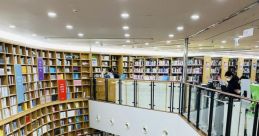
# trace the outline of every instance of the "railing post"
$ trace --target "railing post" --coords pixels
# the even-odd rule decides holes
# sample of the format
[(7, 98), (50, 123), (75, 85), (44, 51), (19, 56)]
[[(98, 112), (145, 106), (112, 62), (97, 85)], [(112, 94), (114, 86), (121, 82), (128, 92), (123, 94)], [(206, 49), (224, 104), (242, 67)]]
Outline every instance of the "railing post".
[(185, 104), (184, 103), (185, 99), (185, 95), (186, 89), (185, 91), (186, 87), (185, 84), (182, 84), (181, 97), (181, 115), (183, 115), (183, 113), (185, 110)]
[(182, 83), (180, 83), (179, 90), (179, 113), (180, 115), (182, 111), (181, 108), (182, 110), (181, 106), (182, 92)]
[(119, 100), (118, 101), (121, 106), (122, 102), (122, 82), (120, 78), (119, 80), (119, 93), (118, 91), (119, 95)]
[(208, 136), (211, 136), (212, 128), (213, 117), (214, 103), (214, 96), (215, 92), (211, 92), (211, 96), (210, 100), (211, 98), (210, 102), (209, 117), (209, 123), (208, 126), (209, 124), (208, 129)]
[(153, 109), (153, 81), (150, 81), (150, 103), (149, 106), (150, 104), (150, 109)]
[(108, 102), (109, 101), (108, 96), (109, 98), (108, 87), (108, 79), (105, 79), (105, 101)]
[[(255, 113), (254, 118), (253, 127), (252, 136), (256, 136), (257, 126), (258, 122), (258, 114), (259, 110), (258, 112), (259, 108), (259, 104), (257, 102), (255, 108)], [(259, 135), (259, 132), (257, 132), (258, 134), (257, 135)], [(259, 126), (258, 125), (258, 127), (259, 127)]]
[(197, 103), (196, 101), (197, 105), (196, 104), (197, 108), (196, 106), (197, 111), (196, 122), (196, 128), (199, 129), (199, 125), (200, 115), (200, 105), (201, 93), (201, 89), (199, 88), (197, 88)]
[(233, 105), (233, 97), (231, 96), (229, 96), (229, 98), (228, 102), (229, 100), (228, 105), (227, 116), (226, 129), (225, 136), (230, 136), (231, 132), (231, 127), (232, 119)]
[(173, 113), (174, 105), (174, 82), (170, 82), (170, 87), (169, 85), (170, 89), (170, 106), (168, 107), (171, 113), (172, 111)]
[(155, 96), (154, 95), (154, 87), (155, 85), (153, 80), (152, 82), (152, 108), (153, 110), (155, 106), (154, 101)]
[(190, 85), (189, 84), (189, 89), (188, 93), (189, 91), (188, 98), (188, 108), (187, 119), (190, 123), (190, 117), (191, 103), (191, 89), (192, 89)]
[(137, 107), (137, 80), (134, 80), (134, 84), (133, 82), (134, 86), (133, 88), (134, 90), (133, 94), (134, 96), (134, 102), (133, 100), (134, 107)]

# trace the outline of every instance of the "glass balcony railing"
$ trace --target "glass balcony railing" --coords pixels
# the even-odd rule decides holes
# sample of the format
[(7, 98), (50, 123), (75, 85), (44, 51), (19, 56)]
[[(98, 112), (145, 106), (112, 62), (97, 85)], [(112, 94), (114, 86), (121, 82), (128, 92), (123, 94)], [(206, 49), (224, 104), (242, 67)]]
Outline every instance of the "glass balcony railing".
[(231, 94), (218, 90), (211, 89), (206, 87), (187, 83), (176, 82), (160, 81), (125, 80), (113, 79), (103, 79), (93, 79), (91, 95), (93, 100), (97, 100), (115, 103), (117, 104), (137, 107), (180, 114), (183, 117), (206, 135), (211, 136), (254, 136), (259, 135), (258, 131), (259, 127), (258, 122), (258, 113), (259, 105), (258, 101), (252, 100), (252, 99)]

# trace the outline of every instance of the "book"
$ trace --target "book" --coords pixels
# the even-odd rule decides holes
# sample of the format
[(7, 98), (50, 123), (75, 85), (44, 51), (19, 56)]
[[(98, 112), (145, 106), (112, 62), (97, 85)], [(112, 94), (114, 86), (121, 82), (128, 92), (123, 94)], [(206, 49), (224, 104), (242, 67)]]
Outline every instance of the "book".
[[(0, 68), (0, 75), (5, 75), (5, 73), (4, 68)], [(9, 66), (8, 65), (8, 67), (9, 67)]]
[(28, 123), (30, 123), (30, 116), (28, 114), (25, 118), (26, 125)]
[(5, 133), (5, 135), (9, 135), (11, 131), (10, 124), (6, 124), (4, 127)]
[(8, 108), (4, 108), (3, 110), (2, 108), (2, 116), (3, 118), (7, 118), (10, 117), (10, 110)]
[(76, 115), (75, 113), (75, 110), (70, 110), (72, 111), (67, 111), (67, 115), (68, 119), (70, 117), (72, 117)]
[(73, 80), (74, 86), (81, 86), (82, 85), (82, 81), (80, 80)]
[(27, 72), (27, 67), (26, 66), (22, 66), (22, 74), (26, 74)]
[(60, 112), (60, 119), (66, 118), (66, 112)]

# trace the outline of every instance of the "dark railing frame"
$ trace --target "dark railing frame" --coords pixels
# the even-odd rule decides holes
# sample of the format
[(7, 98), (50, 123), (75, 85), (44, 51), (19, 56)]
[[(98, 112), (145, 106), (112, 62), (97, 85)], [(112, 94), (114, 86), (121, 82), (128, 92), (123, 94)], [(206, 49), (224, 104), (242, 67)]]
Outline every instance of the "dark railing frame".
[[(213, 114), (215, 97), (215, 93), (222, 94), (228, 97), (228, 103), (227, 118), (225, 136), (230, 136), (231, 134), (231, 127), (233, 108), (233, 100), (236, 98), (250, 101), (256, 103), (254, 119), (252, 136), (255, 136), (259, 134), (259, 123), (258, 118), (259, 106), (259, 102), (250, 99), (245, 97), (232, 94), (208, 88), (203, 87), (201, 86), (188, 83), (185, 83), (177, 82), (180, 83), (179, 90), (179, 111), (178, 111), (181, 116), (186, 118), (188, 122), (189, 122), (194, 125), (195, 125), (196, 129), (200, 130), (200, 118), (201, 100), (202, 90), (208, 91), (207, 92), (208, 96), (210, 96), (210, 103), (208, 98), (206, 103), (209, 108), (209, 120), (207, 134), (209, 136), (213, 135), (212, 134), (213, 118)], [(197, 110), (196, 121), (197, 122), (193, 123), (190, 120), (191, 109), (192, 101), (192, 88), (196, 88), (196, 96), (195, 109)], [(170, 87), (170, 104), (169, 108), (170, 112), (174, 112), (174, 104), (175, 92), (174, 88), (176, 87), (174, 83), (175, 82), (170, 82), (169, 89)], [(155, 93), (154, 91), (155, 83), (154, 81), (150, 81), (150, 89), (151, 93), (150, 98), (150, 109), (154, 110), (155, 104)], [(138, 107), (138, 80), (134, 80), (133, 83), (133, 94), (134, 96), (133, 101), (134, 107)], [(96, 87), (97, 83), (95, 78), (92, 78), (90, 94), (91, 95), (90, 99), (96, 100)], [(121, 106), (122, 102), (122, 82), (121, 78), (118, 82), (119, 90), (119, 96), (118, 101)], [(109, 102), (108, 95), (109, 95), (108, 84), (108, 79), (105, 79), (105, 101)], [(187, 111), (187, 116), (185, 117), (183, 113)], [(187, 100), (186, 102), (186, 98), (188, 95), (188, 102)], [(188, 86), (189, 86), (188, 92), (187, 90)], [(187, 102), (187, 105), (185, 103)]]

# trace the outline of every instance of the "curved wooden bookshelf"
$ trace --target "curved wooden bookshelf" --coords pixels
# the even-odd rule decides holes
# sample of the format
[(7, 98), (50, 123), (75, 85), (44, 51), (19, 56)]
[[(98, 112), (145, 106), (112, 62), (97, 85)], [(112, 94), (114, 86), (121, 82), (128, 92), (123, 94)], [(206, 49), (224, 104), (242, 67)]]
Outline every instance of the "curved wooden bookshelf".
[(50, 102), (45, 104), (39, 105), (33, 108), (17, 114), (18, 115), (4, 119), (0, 121), (0, 127), (2, 131), (2, 135), (15, 136), (20, 136), (24, 135), (29, 136), (41, 135), (46, 136), (51, 135), (65, 135), (63, 136), (70, 135), (86, 135), (90, 133), (91, 129), (89, 128), (88, 111), (88, 99), (70, 99), (72, 100), (60, 101)]

